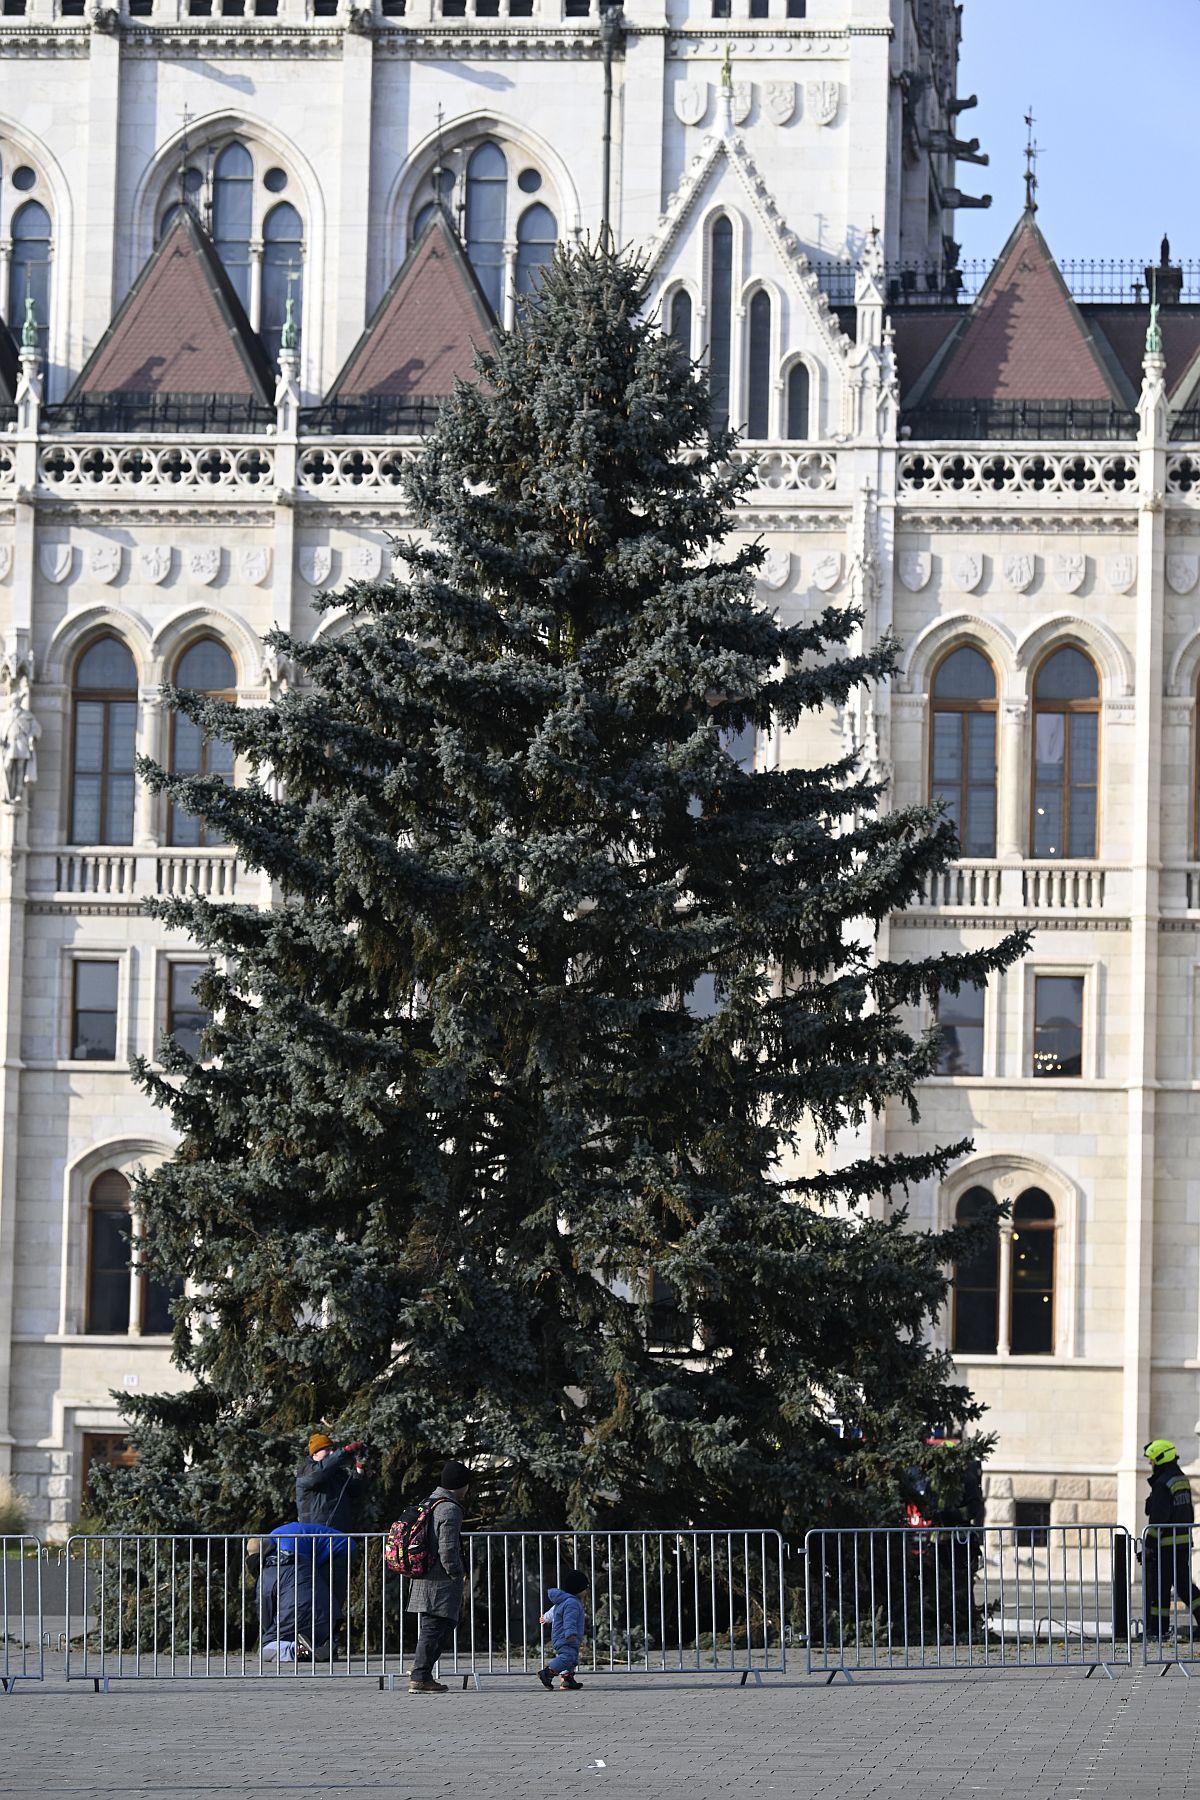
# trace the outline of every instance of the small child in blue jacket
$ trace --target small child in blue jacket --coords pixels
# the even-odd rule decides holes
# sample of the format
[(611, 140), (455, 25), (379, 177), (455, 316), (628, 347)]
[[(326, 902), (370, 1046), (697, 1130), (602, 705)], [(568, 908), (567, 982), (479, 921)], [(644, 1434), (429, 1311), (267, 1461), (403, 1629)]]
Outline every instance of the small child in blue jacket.
[(585, 1610), (581, 1595), (587, 1590), (588, 1580), (582, 1571), (573, 1568), (562, 1577), (562, 1587), (551, 1587), (546, 1590), (551, 1609), (541, 1616), (541, 1623), (549, 1625), (551, 1642), (554, 1653), (551, 1659), (537, 1674), (545, 1689), (551, 1689), (554, 1674), (560, 1675), (560, 1689), (578, 1691), (582, 1685), (574, 1678), (585, 1634)]

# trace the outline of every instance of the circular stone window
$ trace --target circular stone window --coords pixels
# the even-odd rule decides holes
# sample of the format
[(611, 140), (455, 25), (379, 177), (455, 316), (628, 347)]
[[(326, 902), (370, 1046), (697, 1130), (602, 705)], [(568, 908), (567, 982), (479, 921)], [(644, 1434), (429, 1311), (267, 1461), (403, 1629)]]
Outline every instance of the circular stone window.
[(184, 192), (191, 194), (197, 192), (203, 184), (203, 173), (198, 169), (191, 166), (184, 170), (183, 181)]
[(35, 170), (27, 165), (22, 165), (15, 170), (12, 176), (13, 185), (20, 191), (28, 191), (36, 185), (37, 177)]
[(521, 171), (518, 177), (518, 186), (524, 193), (536, 193), (542, 185), (542, 176), (536, 169), (528, 168)]
[(272, 193), (282, 192), (288, 184), (288, 175), (284, 169), (277, 167), (273, 167), (267, 171), (263, 178), (265, 187)]

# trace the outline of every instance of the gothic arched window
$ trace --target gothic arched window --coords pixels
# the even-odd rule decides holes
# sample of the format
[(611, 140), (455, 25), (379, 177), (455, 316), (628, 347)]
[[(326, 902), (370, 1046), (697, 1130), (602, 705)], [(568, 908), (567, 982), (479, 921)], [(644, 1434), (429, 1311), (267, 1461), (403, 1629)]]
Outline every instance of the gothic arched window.
[(11, 330), (19, 337), (26, 310), (26, 297), (33, 297), (38, 331), (38, 347), (43, 360), (47, 353), (49, 340), (51, 251), (52, 236), (50, 216), (46, 208), (35, 199), (21, 205), (13, 216), (8, 305), (8, 322)]
[[(955, 1353), (992, 1355), (998, 1350), (1000, 1242), (998, 1226), (992, 1225), (990, 1229), (982, 1230), (974, 1248), (959, 1258), (954, 1267), (953, 1286), (952, 1348)], [(981, 1187), (974, 1187), (958, 1200), (955, 1217), (957, 1225), (974, 1224), (987, 1216), (994, 1204), (991, 1193)]]
[(930, 778), (931, 800), (942, 801), (957, 831), (963, 857), (992, 857), (996, 850), (996, 692), (994, 670), (978, 649), (964, 645), (953, 650), (939, 663), (932, 682)]
[(214, 245), (247, 315), (251, 315), (251, 244), (254, 208), (254, 174), (252, 156), (240, 141), (234, 139), (221, 151), (214, 166), (212, 201), (212, 233)]
[(1088, 656), (1072, 645), (1053, 651), (1040, 665), (1035, 678), (1033, 714), (1032, 855), (1038, 858), (1093, 858), (1097, 852), (1099, 728), (1100, 691), (1097, 671)]
[[(232, 747), (226, 742), (206, 736), (197, 724), (177, 710), (172, 715), (171, 771), (187, 775), (219, 775), (227, 782), (232, 782), (234, 761)], [(215, 638), (207, 637), (194, 642), (177, 661), (173, 682), (180, 688), (204, 692), (215, 698), (234, 700), (237, 682), (236, 670), (229, 652)], [(224, 841), (217, 830), (171, 801), (168, 836), (172, 844), (191, 847), (219, 844)]]
[(1055, 1207), (1049, 1196), (1036, 1186), (1023, 1192), (1014, 1204), (1012, 1216), (1012, 1283), (1010, 1343), (1013, 1354), (1052, 1354), (1054, 1346)]
[(505, 156), (497, 144), (488, 140), (476, 148), (468, 160), (466, 172), (465, 247), (481, 286), (497, 317), (503, 317), (504, 244), (506, 228), (508, 172)]
[(139, 1274), (133, 1264), (132, 1250), (142, 1236), (132, 1208), (132, 1194), (129, 1182), (119, 1171), (109, 1170), (98, 1175), (90, 1186), (87, 1208), (87, 1266), (84, 1328), (87, 1333), (99, 1335), (164, 1335), (172, 1331), (171, 1301), (183, 1294), (182, 1280), (163, 1281), (147, 1274)]
[(263, 257), (260, 335), (272, 364), (277, 363), (289, 289), (292, 293), (295, 317), (299, 319), (302, 301), (303, 224), (299, 213), (290, 203), (280, 202), (267, 213), (263, 226)]
[(671, 299), (669, 316), (669, 335), (674, 338), (690, 361), (692, 354), (692, 326), (693, 312), (691, 296), (685, 289), (679, 289)]
[(810, 377), (808, 367), (802, 362), (794, 362), (789, 371), (787, 382), (787, 439), (794, 441), (803, 441), (811, 436), (810, 406)]
[(747, 433), (751, 439), (767, 439), (770, 429), (771, 306), (769, 294), (759, 288), (752, 297), (749, 308), (748, 385), (747, 404)]
[(557, 241), (557, 225), (554, 215), (546, 205), (539, 202), (526, 208), (519, 218), (517, 233), (516, 288), (518, 295), (533, 292), (537, 287), (541, 271), (552, 259)]
[(107, 635), (96, 640), (78, 660), (73, 680), (73, 735), (71, 841), (77, 844), (129, 844), (133, 838), (134, 808), (134, 765), (138, 693), (137, 671), (130, 651), (116, 637)]
[(729, 421), (732, 318), (733, 231), (731, 221), (722, 214), (713, 223), (711, 238), (709, 369), (712, 400), (712, 425), (714, 430), (726, 430)]

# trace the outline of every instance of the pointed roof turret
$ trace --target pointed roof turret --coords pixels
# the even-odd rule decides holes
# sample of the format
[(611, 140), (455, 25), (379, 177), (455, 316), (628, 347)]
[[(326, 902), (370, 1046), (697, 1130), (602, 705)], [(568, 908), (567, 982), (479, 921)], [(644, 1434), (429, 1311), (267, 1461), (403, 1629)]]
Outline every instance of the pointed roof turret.
[(329, 402), (384, 396), (418, 399), (436, 399), (453, 392), (456, 377), (472, 377), (474, 353), (495, 345), (496, 321), (457, 236), (443, 210), (438, 206), (387, 290), (327, 396)]
[(182, 205), (142, 269), (67, 397), (67, 404), (113, 395), (234, 397), (271, 408), (274, 383), (270, 364), (208, 235), (188, 205)]
[(1129, 382), (1107, 345), (1092, 332), (1071, 295), (1030, 208), (1025, 209), (973, 305), (961, 319), (908, 397), (907, 406), (974, 401), (1028, 401), (1096, 402), (1130, 409), (1136, 399)]

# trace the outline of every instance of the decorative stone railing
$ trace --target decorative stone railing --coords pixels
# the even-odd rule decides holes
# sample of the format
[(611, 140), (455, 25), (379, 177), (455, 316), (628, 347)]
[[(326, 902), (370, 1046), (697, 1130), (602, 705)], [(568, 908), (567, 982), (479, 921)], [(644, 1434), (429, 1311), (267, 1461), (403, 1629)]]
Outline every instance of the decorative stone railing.
[(1086, 862), (980, 859), (964, 859), (953, 863), (932, 879), (916, 906), (920, 909), (990, 912), (1084, 912), (1113, 911), (1124, 901), (1127, 871), (1115, 865)]
[(216, 900), (232, 900), (238, 891), (239, 871), (234, 851), (224, 848), (186, 850), (179, 848), (140, 849), (105, 847), (67, 847), (51, 852), (30, 852), (28, 890), (31, 896), (47, 895), (68, 900), (124, 901), (136, 905), (146, 898), (197, 895)]
[[(837, 460), (835, 451), (794, 444), (742, 444), (735, 449), (730, 460), (735, 467), (753, 466), (755, 480), (748, 497), (751, 501), (769, 499), (781, 495), (804, 496), (833, 493), (837, 480)], [(686, 463), (699, 461), (704, 453), (699, 448), (684, 452), (682, 460)]]
[(394, 493), (401, 483), (405, 467), (420, 455), (420, 439), (381, 445), (365, 445), (361, 442), (338, 442), (322, 438), (305, 443), (302, 439), (297, 459), (297, 485), (301, 491), (334, 497), (349, 494), (359, 495), (372, 491)]
[(274, 479), (275, 451), (270, 441), (202, 442), (56, 439), (43, 442), (38, 453), (38, 488), (43, 494), (92, 496), (99, 491), (116, 495), (177, 494), (181, 492), (263, 495)]
[(899, 470), (900, 493), (904, 497), (960, 497), (1005, 499), (1017, 495), (1041, 496), (1057, 493), (1136, 503), (1138, 464), (1135, 454), (1115, 450), (1043, 449), (1016, 451), (923, 445), (901, 451)]
[(1186, 501), (1200, 502), (1200, 452), (1184, 452), (1180, 453), (1168, 453), (1166, 486), (1168, 498)]

